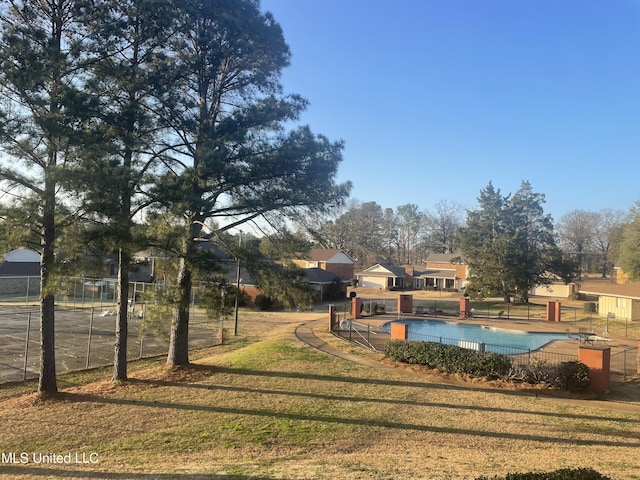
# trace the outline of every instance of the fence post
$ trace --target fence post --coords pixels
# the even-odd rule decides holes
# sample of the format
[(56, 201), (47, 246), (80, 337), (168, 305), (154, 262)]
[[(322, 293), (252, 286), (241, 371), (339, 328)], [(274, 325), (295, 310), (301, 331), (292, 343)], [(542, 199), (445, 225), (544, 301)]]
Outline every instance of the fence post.
[(390, 328), (390, 340), (407, 340), (408, 336), (408, 325), (406, 324), (395, 323), (391, 323)]
[(336, 309), (335, 305), (329, 305), (329, 331), (332, 332), (335, 330), (337, 321), (336, 318)]
[(459, 318), (466, 318), (470, 317), (470, 299), (467, 297), (465, 297), (460, 299)]
[(552, 322), (556, 321), (556, 302), (550, 301), (548, 303), (547, 301), (546, 314), (546, 320), (550, 322)]
[(398, 296), (397, 307), (399, 313), (407, 313), (411, 314), (413, 311), (413, 296), (408, 294), (401, 294)]
[(89, 368), (90, 360), (91, 340), (92, 336), (92, 330), (94, 314), (94, 307), (92, 307), (91, 310), (89, 326), (88, 336), (87, 351), (86, 362), (86, 366), (87, 370)]
[(591, 381), (589, 386), (591, 390), (596, 393), (604, 393), (609, 389), (610, 383), (610, 357), (611, 349), (608, 347), (591, 347), (581, 346), (579, 349), (579, 361), (585, 364), (589, 369), (590, 377)]
[(352, 308), (351, 315), (353, 319), (357, 319), (361, 318), (361, 313), (362, 299), (359, 297), (356, 297), (352, 298)]
[(23, 369), (23, 380), (26, 380), (27, 375), (28, 359), (28, 355), (30, 332), (31, 316), (31, 312), (29, 312), (28, 315), (27, 328), (25, 344), (24, 362)]

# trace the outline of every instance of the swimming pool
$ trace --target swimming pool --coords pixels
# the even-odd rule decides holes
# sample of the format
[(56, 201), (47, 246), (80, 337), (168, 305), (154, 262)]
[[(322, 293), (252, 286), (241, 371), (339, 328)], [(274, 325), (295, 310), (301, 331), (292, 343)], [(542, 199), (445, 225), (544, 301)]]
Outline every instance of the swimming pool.
[[(466, 348), (477, 349), (477, 344), (486, 344), (486, 351), (501, 351), (501, 347), (509, 347), (526, 350), (535, 350), (554, 340), (567, 339), (567, 334), (543, 332), (528, 332), (506, 329), (485, 325), (475, 325), (462, 323), (431, 320), (404, 320), (396, 323), (408, 324), (408, 335), (410, 340), (433, 341), (443, 343), (454, 343), (449, 340), (455, 340), (459, 346)], [(385, 331), (390, 332), (390, 323), (384, 326)]]

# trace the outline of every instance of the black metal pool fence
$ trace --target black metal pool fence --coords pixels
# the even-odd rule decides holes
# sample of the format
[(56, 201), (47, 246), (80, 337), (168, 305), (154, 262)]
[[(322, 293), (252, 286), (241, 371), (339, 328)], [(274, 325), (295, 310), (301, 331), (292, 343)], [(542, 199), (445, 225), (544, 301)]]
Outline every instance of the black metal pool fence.
[[(554, 365), (569, 361), (574, 361), (578, 359), (578, 355), (556, 353), (541, 349), (533, 350), (510, 346), (498, 345), (429, 335), (409, 333), (408, 341), (419, 341), (453, 345), (468, 349), (484, 352), (491, 352), (508, 356), (514, 366), (523, 366), (531, 364), (535, 360)], [(386, 344), (390, 339), (390, 334), (373, 329), (368, 325), (355, 321), (343, 323), (333, 333), (346, 340), (377, 351), (383, 352)]]
[[(408, 341), (420, 341), (447, 344), (478, 351), (484, 351), (498, 353), (509, 357), (514, 367), (519, 368), (528, 366), (538, 362), (554, 366), (565, 362), (578, 360), (578, 355), (559, 353), (545, 350), (544, 348), (533, 350), (510, 346), (496, 345), (443, 337), (409, 333)], [(386, 343), (390, 340), (390, 333), (371, 328), (368, 324), (343, 318), (333, 333), (339, 337), (366, 348), (380, 352), (384, 351)], [(630, 348), (612, 354), (610, 360), (611, 381), (620, 382), (637, 377), (638, 367), (638, 348)]]
[[(601, 317), (595, 313), (585, 312), (580, 308), (568, 306), (561, 306), (561, 322), (571, 324), (575, 330), (584, 327), (591, 331), (607, 332), (611, 335), (621, 336), (640, 340), (640, 322), (625, 319)], [(479, 306), (472, 304), (471, 317), (495, 320), (508, 320), (512, 319), (541, 321), (546, 319), (546, 304), (526, 303), (510, 303), (504, 304), (498, 303), (480, 302)], [(431, 318), (460, 318), (460, 300), (434, 299), (414, 299), (412, 315), (419, 317), (424, 316)], [(362, 317), (368, 317), (374, 315), (398, 315), (397, 298), (362, 298)], [(349, 310), (346, 314), (351, 315)], [(348, 310), (351, 305), (347, 305)]]

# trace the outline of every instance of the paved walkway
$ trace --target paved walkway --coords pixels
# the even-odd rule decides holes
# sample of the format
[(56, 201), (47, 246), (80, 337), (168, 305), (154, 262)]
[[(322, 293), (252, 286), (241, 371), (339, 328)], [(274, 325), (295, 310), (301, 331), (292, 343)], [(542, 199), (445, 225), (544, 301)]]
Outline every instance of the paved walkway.
[[(398, 369), (385, 365), (376, 360), (361, 356), (348, 353), (327, 343), (315, 334), (314, 329), (324, 328), (327, 324), (327, 318), (320, 319), (309, 321), (299, 325), (295, 330), (295, 336), (302, 342), (325, 353), (356, 363), (373, 368), (393, 371), (397, 373), (418, 376), (416, 373)], [(578, 405), (582, 407), (591, 407), (635, 413), (640, 414), (640, 405), (633, 403), (626, 403), (597, 400), (590, 400), (568, 399), (556, 397), (544, 397), (539, 394), (535, 394), (535, 397), (542, 401), (546, 401), (574, 405)], [(438, 377), (432, 376), (428, 379), (434, 382), (454, 385), (471, 388), (477, 388), (477, 385), (471, 385), (464, 382), (458, 382)], [(533, 396), (533, 394), (524, 392), (518, 392), (524, 396)], [(514, 393), (512, 390), (508, 393)], [(498, 388), (495, 392), (499, 392)]]
[(347, 353), (327, 343), (315, 335), (314, 329), (321, 328), (327, 324), (327, 319), (323, 318), (304, 323), (298, 326), (295, 331), (296, 337), (301, 341), (325, 353), (356, 363), (375, 368), (387, 368), (378, 361), (357, 355)]

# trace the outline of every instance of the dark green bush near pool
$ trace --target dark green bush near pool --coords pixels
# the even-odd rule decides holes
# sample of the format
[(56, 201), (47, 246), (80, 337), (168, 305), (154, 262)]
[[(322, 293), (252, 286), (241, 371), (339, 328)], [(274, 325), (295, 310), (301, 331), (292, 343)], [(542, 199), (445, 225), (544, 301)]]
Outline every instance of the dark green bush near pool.
[(543, 384), (550, 387), (556, 387), (571, 391), (582, 391), (590, 384), (589, 370), (587, 366), (577, 361), (563, 362), (556, 365), (550, 365), (543, 361), (533, 361), (529, 365), (514, 368), (509, 358), (500, 354), (488, 352), (483, 353), (452, 345), (430, 342), (414, 342), (399, 340), (391, 340), (385, 346), (385, 355), (395, 361), (411, 364), (423, 365), (450, 373), (460, 373), (478, 377), (485, 377), (491, 379), (499, 378), (519, 382), (535, 384)]
[(572, 391), (578, 391), (586, 389), (589, 385), (590, 381), (589, 368), (583, 363), (576, 361), (562, 362), (558, 368), (557, 386), (564, 389)]
[(396, 361), (412, 364), (424, 365), (442, 370), (449, 373), (462, 373), (478, 377), (499, 378), (506, 376), (512, 369), (511, 361), (505, 356), (499, 354), (488, 352), (483, 353), (451, 345), (428, 342), (408, 342), (400, 340), (394, 340), (387, 343), (385, 347), (385, 355)]
[(476, 480), (611, 480), (610, 477), (605, 476), (594, 470), (589, 468), (582, 468), (578, 469), (562, 469), (550, 472), (542, 473), (518, 473), (508, 474), (504, 477), (497, 477), (499, 476), (489, 477), (482, 476), (475, 479)]

